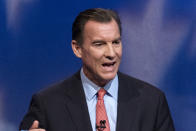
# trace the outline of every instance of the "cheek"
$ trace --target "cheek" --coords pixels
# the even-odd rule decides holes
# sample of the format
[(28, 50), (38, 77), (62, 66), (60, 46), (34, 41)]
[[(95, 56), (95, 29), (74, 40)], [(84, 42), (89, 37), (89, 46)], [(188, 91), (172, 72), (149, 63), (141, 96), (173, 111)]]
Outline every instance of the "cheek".
[(101, 61), (102, 57), (102, 53), (99, 51), (93, 50), (88, 54), (90, 59), (91, 59), (91, 61), (95, 63), (99, 63)]
[(101, 64), (103, 55), (102, 54), (104, 53), (99, 50), (89, 48), (89, 50), (83, 50), (83, 53), (82, 58), (83, 62), (84, 62), (89, 66), (95, 68), (100, 66)]
[(122, 55), (122, 44), (119, 50), (119, 54), (118, 52), (120, 58)]
[(89, 67), (94, 68), (98, 67), (100, 64), (99, 65), (100, 61), (96, 55), (93, 55), (89, 53), (86, 53), (83, 57), (83, 62), (85, 62)]
[(117, 55), (120, 59), (122, 55), (122, 47), (121, 49), (117, 49), (116, 52)]

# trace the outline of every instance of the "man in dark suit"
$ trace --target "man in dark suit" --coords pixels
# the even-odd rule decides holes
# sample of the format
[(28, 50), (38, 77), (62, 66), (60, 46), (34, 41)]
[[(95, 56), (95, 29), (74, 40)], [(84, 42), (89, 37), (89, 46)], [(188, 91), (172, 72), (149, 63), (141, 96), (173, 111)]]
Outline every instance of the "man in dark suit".
[[(93, 9), (89, 9), (82, 12), (78, 15), (72, 26), (72, 48), (74, 53), (77, 57), (82, 59), (83, 65), (81, 70), (66, 80), (60, 83), (37, 93), (32, 97), (32, 100), (28, 111), (20, 125), (20, 130), (41, 131), (102, 131), (100, 130), (109, 131), (174, 131), (174, 127), (166, 99), (163, 93), (158, 89), (149, 84), (126, 75), (119, 72), (118, 71), (122, 54), (121, 31), (121, 23), (118, 15), (114, 11), (106, 9), (97, 8)], [(102, 113), (96, 111), (101, 110), (96, 106), (99, 100), (104, 101)], [(97, 123), (100, 114), (104, 115), (104, 119), (100, 121), (100, 127)], [(104, 89), (104, 96), (98, 99), (100, 90)]]

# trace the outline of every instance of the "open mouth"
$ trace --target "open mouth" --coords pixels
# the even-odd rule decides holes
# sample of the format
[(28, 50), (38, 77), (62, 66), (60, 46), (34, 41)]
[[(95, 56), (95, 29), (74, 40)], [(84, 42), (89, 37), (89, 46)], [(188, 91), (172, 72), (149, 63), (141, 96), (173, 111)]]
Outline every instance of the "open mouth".
[(110, 67), (115, 65), (116, 62), (110, 62), (102, 64), (102, 66), (106, 67)]

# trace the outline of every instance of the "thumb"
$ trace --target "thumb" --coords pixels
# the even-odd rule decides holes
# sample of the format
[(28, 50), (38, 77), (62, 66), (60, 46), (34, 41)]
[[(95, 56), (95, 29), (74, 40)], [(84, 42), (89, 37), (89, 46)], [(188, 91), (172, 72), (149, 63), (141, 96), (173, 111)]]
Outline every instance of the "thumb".
[(35, 120), (32, 125), (30, 129), (38, 129), (39, 127), (39, 121)]

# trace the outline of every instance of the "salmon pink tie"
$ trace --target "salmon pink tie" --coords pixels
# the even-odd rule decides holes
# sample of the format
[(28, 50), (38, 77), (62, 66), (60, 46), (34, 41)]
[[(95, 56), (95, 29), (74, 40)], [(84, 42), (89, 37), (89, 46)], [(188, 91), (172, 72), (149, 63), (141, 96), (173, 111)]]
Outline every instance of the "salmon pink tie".
[(103, 98), (106, 93), (106, 90), (102, 88), (98, 91), (98, 98), (96, 108), (96, 131), (110, 131), (109, 123), (105, 107)]

